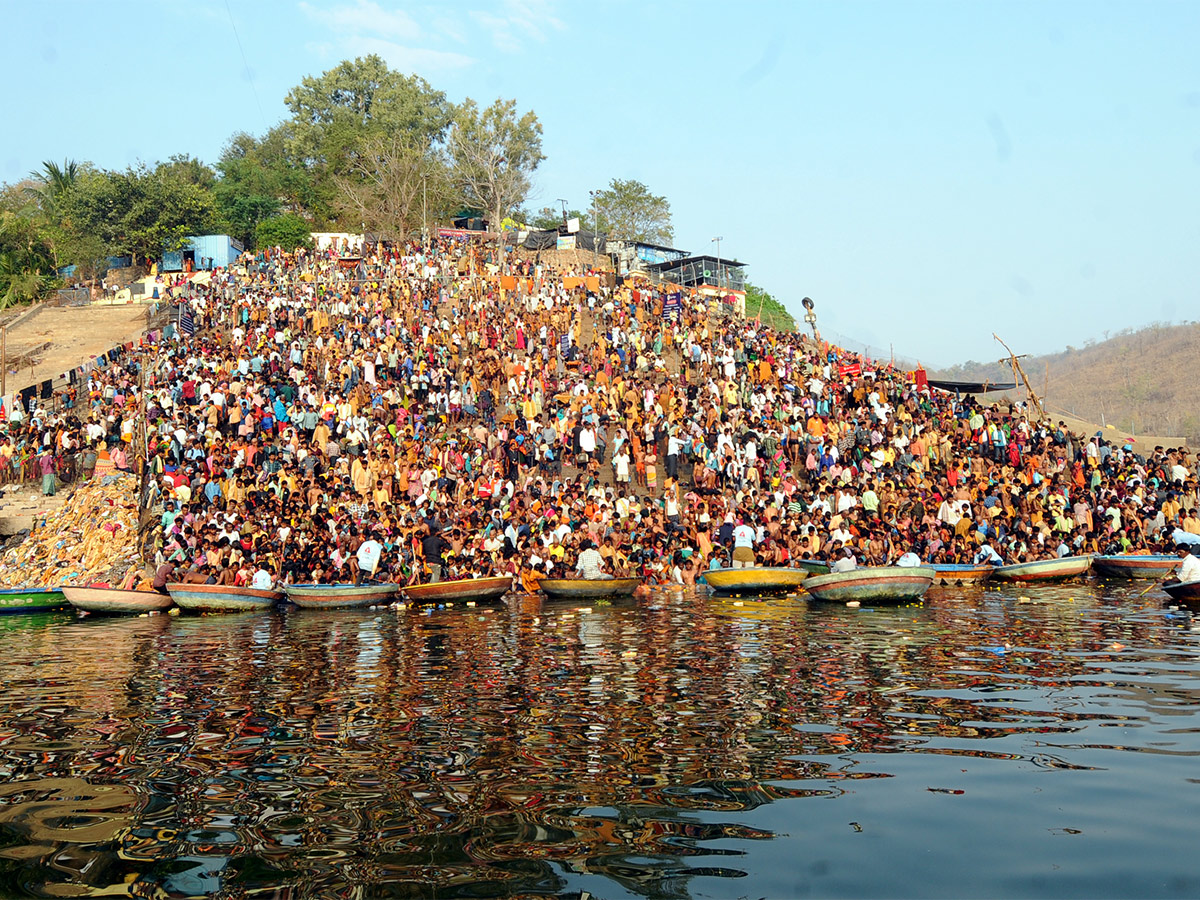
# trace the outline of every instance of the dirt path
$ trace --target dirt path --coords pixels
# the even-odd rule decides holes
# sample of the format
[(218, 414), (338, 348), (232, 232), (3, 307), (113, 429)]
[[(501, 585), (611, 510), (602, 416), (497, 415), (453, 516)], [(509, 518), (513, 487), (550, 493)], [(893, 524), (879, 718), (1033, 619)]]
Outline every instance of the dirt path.
[[(104, 306), (73, 308), (44, 308), (7, 332), (7, 358), (9, 362), (6, 387), (9, 394), (49, 378), (53, 378), (120, 343), (136, 340), (143, 333), (146, 320), (146, 307), (136, 304), (122, 306)], [(14, 363), (31, 354), (34, 364), (17, 367)]]

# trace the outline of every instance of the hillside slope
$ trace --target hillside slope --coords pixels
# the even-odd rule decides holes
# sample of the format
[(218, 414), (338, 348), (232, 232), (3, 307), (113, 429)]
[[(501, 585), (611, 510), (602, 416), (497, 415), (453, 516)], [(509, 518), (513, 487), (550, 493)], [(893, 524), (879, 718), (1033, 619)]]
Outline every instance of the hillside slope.
[[(1200, 377), (1200, 322), (1177, 325), (1152, 325), (1138, 331), (1127, 331), (1081, 348), (1070, 347), (1058, 354), (1025, 358), (1020, 361), (1038, 395), (1044, 394), (1048, 414), (1070, 414), (1093, 422), (1110, 424), (1135, 434), (1149, 433), (1185, 436), (1192, 445), (1200, 444)], [(971, 362), (938, 371), (936, 377), (966, 380), (1011, 380), (1011, 369), (1005, 364)], [(1014, 351), (1020, 353), (1020, 341), (1007, 338)], [(998, 358), (1005, 352), (997, 343)]]

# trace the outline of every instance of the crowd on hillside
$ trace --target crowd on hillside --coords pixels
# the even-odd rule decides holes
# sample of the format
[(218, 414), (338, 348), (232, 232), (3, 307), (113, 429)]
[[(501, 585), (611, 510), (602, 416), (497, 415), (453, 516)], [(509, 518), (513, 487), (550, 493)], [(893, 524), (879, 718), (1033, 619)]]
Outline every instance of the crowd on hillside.
[(215, 583), (423, 581), (508, 572), (532, 589), (539, 577), (625, 573), (689, 585), (708, 567), (747, 564), (785, 566), (805, 558), (883, 565), (909, 553), (930, 562), (1021, 561), (1076, 554), (1170, 550), (1174, 534), (1199, 536), (1196, 459), (1186, 450), (1157, 448), (1148, 455), (1032, 417), (1024, 404), (993, 405), (932, 390), (902, 373), (798, 333), (779, 333), (697, 294), (667, 305), (667, 293), (642, 282), (622, 283), (526, 258), (509, 258), (502, 277), (494, 248), (443, 238), (429, 245), (368, 248), (360, 260), (340, 261), (335, 254), (259, 254), (237, 268), (171, 287), (181, 306), (169, 325), (101, 363), (32, 411), (14, 404), (0, 448), (0, 472), (5, 480), (41, 475), (48, 491), (57, 480), (138, 468), (140, 447), (148, 448), (148, 498), (161, 512), (155, 584), (177, 579)]

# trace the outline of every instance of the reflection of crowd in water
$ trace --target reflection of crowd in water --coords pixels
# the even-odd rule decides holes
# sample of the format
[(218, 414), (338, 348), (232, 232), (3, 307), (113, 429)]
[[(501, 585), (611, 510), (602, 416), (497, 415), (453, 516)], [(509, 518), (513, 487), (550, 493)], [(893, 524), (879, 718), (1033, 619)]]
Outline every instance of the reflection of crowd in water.
[(1024, 561), (1085, 552), (1136, 552), (1160, 549), (1173, 529), (1198, 535), (1196, 462), (1186, 450), (1156, 450), (1149, 455), (1030, 418), (1024, 405), (987, 405), (917, 388), (903, 373), (742, 317), (716, 315), (704, 298), (686, 297), (677, 316), (664, 316), (664, 296), (647, 286), (616, 286), (590, 272), (565, 272), (522, 258), (501, 278), (486, 249), (444, 240), (425, 253), (418, 245), (372, 250), (356, 269), (342, 269), (333, 255), (262, 255), (241, 270), (180, 288), (196, 328), (93, 370), (70, 410), (33, 416), (13, 426), (12, 435), (57, 453), (93, 452), (103, 467), (129, 468), (139, 400), (136, 360), (144, 360), (153, 488), (163, 507), (157, 582), (170, 578), (236, 584), (270, 580), (334, 582), (370, 577), (403, 582), (509, 572), (531, 589), (539, 577), (574, 573), (581, 550), (594, 546), (605, 571), (689, 584), (709, 566), (742, 562), (783, 567), (802, 557), (882, 565), (910, 552), (929, 562)]

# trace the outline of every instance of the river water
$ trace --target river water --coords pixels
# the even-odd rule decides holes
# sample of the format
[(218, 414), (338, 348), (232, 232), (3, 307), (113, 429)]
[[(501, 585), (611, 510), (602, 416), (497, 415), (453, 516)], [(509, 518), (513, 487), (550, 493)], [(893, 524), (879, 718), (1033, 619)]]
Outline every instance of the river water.
[(78, 620), (68, 614), (0, 618), (0, 897), (840, 897), (1200, 897), (1196, 820), (1200, 805), (1200, 621), (1141, 583), (1089, 581), (1050, 587), (934, 591), (916, 607), (853, 610), (789, 600), (735, 602), (662, 593), (634, 605), (582, 607), (525, 599), (496, 607)]

